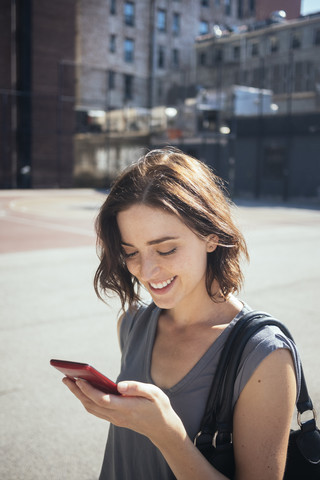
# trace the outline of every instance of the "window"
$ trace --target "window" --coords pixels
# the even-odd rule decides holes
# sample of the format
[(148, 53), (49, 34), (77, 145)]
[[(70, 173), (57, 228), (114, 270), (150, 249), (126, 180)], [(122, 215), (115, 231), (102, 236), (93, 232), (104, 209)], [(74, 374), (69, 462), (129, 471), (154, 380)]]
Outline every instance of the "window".
[(201, 52), (199, 55), (198, 60), (198, 64), (201, 66), (205, 66), (206, 64), (206, 54), (205, 52)]
[(320, 29), (316, 29), (318, 30), (315, 30), (314, 35), (314, 44), (316, 45), (320, 45)]
[(129, 75), (125, 74), (124, 77), (124, 99), (125, 101), (132, 100), (133, 98), (133, 80), (134, 80), (132, 75)]
[(172, 66), (177, 67), (179, 66), (179, 50), (177, 49), (173, 49), (172, 54)]
[(207, 21), (200, 21), (199, 28), (199, 35), (205, 35), (209, 33), (209, 25)]
[(297, 61), (299, 62), (295, 62), (294, 70), (293, 83), (293, 90), (296, 92), (300, 92), (304, 90), (305, 78), (305, 62)]
[(258, 56), (259, 54), (259, 43), (257, 42), (253, 42), (251, 45), (251, 55), (254, 56)]
[(108, 74), (108, 86), (109, 90), (111, 90), (115, 88), (115, 72), (113, 71), (109, 71)]
[(243, 0), (238, 0), (238, 18), (241, 19), (244, 17), (244, 11), (243, 4)]
[(124, 5), (124, 14), (125, 24), (129, 26), (134, 26), (134, 20), (135, 12), (134, 3), (132, 2), (125, 2)]
[(223, 50), (221, 48), (217, 48), (214, 52), (214, 55), (213, 59), (214, 63), (218, 63), (222, 61), (223, 59)]
[(230, 16), (231, 14), (231, 0), (226, 0), (224, 1), (225, 5), (225, 15)]
[(301, 44), (301, 37), (300, 33), (296, 32), (295, 31), (292, 35), (291, 40), (291, 48), (296, 49), (300, 48)]
[(127, 62), (133, 62), (134, 58), (134, 40), (127, 38), (125, 39), (124, 48), (124, 60)]
[(166, 31), (166, 11), (162, 9), (158, 9), (157, 14), (157, 27), (159, 31), (164, 32)]
[(204, 7), (209, 7), (209, 0), (201, 0), (201, 6)]
[(109, 50), (111, 53), (115, 53), (116, 51), (116, 35), (112, 34), (111, 36), (110, 34), (109, 45)]
[(110, 0), (110, 13), (111, 15), (115, 15), (116, 13), (116, 0)]
[(272, 38), (271, 36), (269, 40), (270, 44), (270, 51), (271, 53), (275, 53), (278, 52), (279, 48), (279, 41), (277, 37), (273, 36)]
[(172, 33), (175, 35), (179, 35), (180, 31), (180, 14), (178, 13), (173, 13)]
[(165, 66), (165, 49), (164, 47), (160, 45), (158, 48), (158, 67), (159, 69), (163, 69)]
[(240, 47), (241, 46), (237, 45), (233, 47), (233, 59), (235, 60), (239, 60), (240, 58)]
[(305, 90), (308, 91), (313, 90), (315, 72), (314, 71), (315, 66), (313, 63), (313, 62), (308, 61), (306, 62), (305, 77)]

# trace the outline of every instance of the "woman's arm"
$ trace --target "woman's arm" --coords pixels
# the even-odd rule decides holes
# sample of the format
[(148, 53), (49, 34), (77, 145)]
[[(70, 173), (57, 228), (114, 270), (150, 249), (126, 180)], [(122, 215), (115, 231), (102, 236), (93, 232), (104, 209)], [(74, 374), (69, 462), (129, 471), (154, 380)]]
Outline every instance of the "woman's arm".
[(296, 380), (294, 364), (290, 351), (286, 349), (278, 349), (267, 356), (257, 368), (244, 388), (237, 402), (234, 414), (233, 437), (236, 466), (236, 480), (281, 480), (284, 473), (290, 428), (291, 422), (296, 400)]
[[(233, 437), (236, 463), (236, 480), (282, 480), (285, 463), (290, 424), (296, 397), (296, 383), (293, 362), (288, 350), (277, 350), (269, 355), (257, 368), (242, 392), (236, 405), (234, 417), (234, 433)], [(172, 408), (168, 398), (157, 386), (136, 382), (119, 382), (118, 389), (123, 396), (106, 395), (94, 388), (84, 381), (73, 382), (64, 378), (65, 383), (83, 404), (87, 411), (118, 426), (125, 427), (147, 436), (162, 453), (177, 479), (182, 480), (195, 480), (199, 479), (222, 480), (227, 478), (215, 470), (206, 460), (188, 437), (181, 420)]]

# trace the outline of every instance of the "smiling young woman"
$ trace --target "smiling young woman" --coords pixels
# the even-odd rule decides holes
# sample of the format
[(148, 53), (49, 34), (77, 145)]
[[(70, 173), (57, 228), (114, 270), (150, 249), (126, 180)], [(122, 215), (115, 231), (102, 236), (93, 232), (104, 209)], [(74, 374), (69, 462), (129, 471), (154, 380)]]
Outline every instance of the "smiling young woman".
[[(115, 183), (110, 194), (102, 207), (96, 223), (101, 262), (95, 277), (95, 288), (99, 297), (113, 290), (119, 295), (123, 306), (139, 301), (139, 283), (136, 277), (128, 274), (126, 252), (117, 219), (119, 213), (127, 210), (134, 205), (142, 205), (154, 208), (171, 215), (178, 219), (200, 239), (205, 239), (209, 236), (215, 236), (218, 240), (214, 254), (208, 256), (206, 276), (206, 285), (209, 296), (216, 299), (224, 298), (240, 289), (243, 279), (240, 264), (241, 255), (248, 258), (247, 248), (243, 236), (232, 220), (229, 201), (225, 194), (222, 181), (203, 163), (176, 150), (155, 150), (147, 154), (141, 161), (125, 170)], [(219, 291), (212, 292), (212, 284), (215, 279), (219, 285)]]
[[(243, 279), (240, 263), (241, 257), (248, 258), (245, 240), (232, 219), (230, 202), (219, 179), (206, 165), (176, 149), (153, 150), (123, 172), (115, 182), (98, 215), (96, 224), (100, 262), (94, 281), (96, 293), (102, 299), (111, 292), (117, 292), (124, 312), (119, 320), (119, 337), (122, 354), (121, 369), (117, 381), (120, 395), (106, 395), (84, 382), (65, 379), (65, 383), (90, 413), (111, 422), (100, 480), (190, 480), (205, 479), (220, 480), (227, 479), (202, 456), (192, 441), (198, 431), (220, 355), (229, 332), (242, 315), (251, 309), (233, 295), (239, 292)], [(267, 327), (251, 338), (242, 360), (233, 392), (234, 422), (233, 440), (237, 480), (282, 480), (291, 419), (295, 403), (299, 370), (295, 346), (275, 327)], [(141, 304), (140, 287), (147, 289), (153, 301), (147, 306)]]

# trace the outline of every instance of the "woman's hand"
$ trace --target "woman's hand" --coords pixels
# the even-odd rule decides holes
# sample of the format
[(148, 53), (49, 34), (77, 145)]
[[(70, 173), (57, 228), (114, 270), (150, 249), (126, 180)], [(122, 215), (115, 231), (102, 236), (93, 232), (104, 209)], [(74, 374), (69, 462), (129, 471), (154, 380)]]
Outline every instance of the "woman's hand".
[(205, 478), (215, 480), (227, 480), (225, 476), (216, 471), (206, 460), (190, 440), (180, 419), (171, 406), (169, 399), (162, 390), (154, 385), (133, 381), (119, 382), (118, 389), (121, 396), (105, 394), (91, 386), (88, 382), (81, 380), (75, 382), (68, 378), (64, 378), (63, 381), (71, 391), (81, 402), (88, 412), (98, 417), (106, 420), (118, 426), (131, 429), (148, 437), (161, 452), (173, 471), (177, 479), (184, 480), (195, 480)]
[(70, 390), (81, 402), (88, 412), (98, 417), (106, 420), (117, 426), (128, 428), (146, 436), (156, 445), (160, 447), (163, 443), (167, 441), (168, 433), (174, 433), (184, 439), (186, 435), (185, 429), (180, 419), (171, 406), (169, 399), (162, 390), (154, 385), (133, 381), (119, 382), (118, 389), (120, 396), (106, 394), (93, 387), (87, 382), (83, 380), (74, 381), (66, 377), (62, 380)]

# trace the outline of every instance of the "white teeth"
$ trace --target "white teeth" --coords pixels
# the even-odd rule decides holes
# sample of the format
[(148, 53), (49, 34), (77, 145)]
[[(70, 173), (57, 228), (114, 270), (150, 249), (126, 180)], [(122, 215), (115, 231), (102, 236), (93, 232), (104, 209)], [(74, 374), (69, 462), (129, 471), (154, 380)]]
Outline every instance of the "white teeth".
[(158, 283), (150, 283), (151, 287), (155, 289), (160, 289), (165, 287), (171, 283), (174, 279), (176, 277), (173, 277), (168, 280), (164, 282)]

